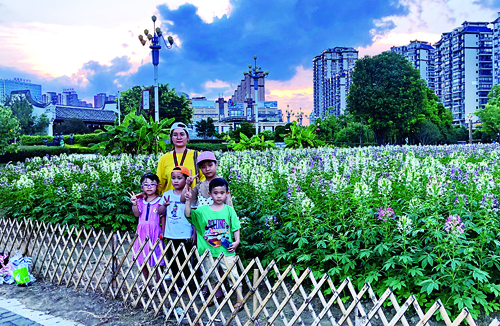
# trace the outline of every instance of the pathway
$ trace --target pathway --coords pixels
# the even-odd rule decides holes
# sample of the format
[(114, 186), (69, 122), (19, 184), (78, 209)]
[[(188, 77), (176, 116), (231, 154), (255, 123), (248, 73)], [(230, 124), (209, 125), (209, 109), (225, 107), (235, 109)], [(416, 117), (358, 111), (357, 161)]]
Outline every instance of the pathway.
[(0, 326), (43, 326), (83, 326), (82, 324), (49, 315), (45, 313), (27, 308), (16, 299), (7, 299), (0, 296)]

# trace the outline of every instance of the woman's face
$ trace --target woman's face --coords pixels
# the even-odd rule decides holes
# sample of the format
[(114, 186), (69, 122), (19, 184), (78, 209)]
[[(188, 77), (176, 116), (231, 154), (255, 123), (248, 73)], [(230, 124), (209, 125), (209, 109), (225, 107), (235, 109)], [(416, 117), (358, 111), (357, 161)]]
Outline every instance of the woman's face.
[(176, 147), (185, 147), (189, 138), (185, 130), (181, 129), (174, 129), (171, 134), (171, 140), (172, 144)]

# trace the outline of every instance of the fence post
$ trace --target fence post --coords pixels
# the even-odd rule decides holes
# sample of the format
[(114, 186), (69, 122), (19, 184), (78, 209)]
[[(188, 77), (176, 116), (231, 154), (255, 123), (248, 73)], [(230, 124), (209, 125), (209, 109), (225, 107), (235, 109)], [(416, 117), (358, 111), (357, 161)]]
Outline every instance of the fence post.
[[(257, 282), (259, 277), (259, 269), (254, 269), (253, 287), (256, 288), (257, 288), (258, 284)], [(255, 312), (258, 308), (258, 300), (256, 295), (254, 295), (253, 298), (253, 310), (254, 314)]]
[(113, 234), (112, 245), (112, 279), (112, 285), (113, 291), (116, 290), (117, 286), (116, 276), (117, 264), (117, 259), (115, 253), (117, 247), (118, 241), (117, 234), (115, 233)]

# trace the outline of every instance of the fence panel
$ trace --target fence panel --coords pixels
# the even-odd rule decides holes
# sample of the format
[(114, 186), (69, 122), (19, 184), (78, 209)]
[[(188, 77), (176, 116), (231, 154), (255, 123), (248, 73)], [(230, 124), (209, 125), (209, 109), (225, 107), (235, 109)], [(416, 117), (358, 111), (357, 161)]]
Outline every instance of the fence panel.
[[(432, 317), (439, 315), (447, 326), (456, 326), (466, 322), (472, 326), (477, 325), (467, 309), (463, 309), (455, 320), (451, 320), (442, 302), (438, 299), (425, 313), (412, 295), (401, 306), (390, 287), (378, 299), (368, 282), (357, 292), (349, 277), (336, 287), (327, 273), (317, 280), (309, 268), (299, 275), (291, 265), (281, 272), (273, 260), (268, 266), (263, 266), (257, 257), (246, 266), (237, 258), (230, 265), (224, 256), (212, 257), (208, 251), (200, 255), (194, 247), (189, 253), (183, 245), (175, 248), (171, 242), (164, 244), (159, 239), (154, 242), (147, 238), (142, 243), (137, 235), (126, 232), (108, 232), (58, 225), (25, 219), (19, 220), (0, 217), (0, 254), (32, 256), (31, 273), (51, 282), (78, 290), (88, 290), (122, 300), (132, 306), (154, 311), (155, 316), (162, 312), (173, 324), (206, 325), (292, 325), (372, 326), (372, 322), (386, 326), (393, 326), (400, 322), (403, 326), (409, 326), (412, 319), (419, 326), (429, 326)], [(234, 308), (238, 295), (241, 300), (240, 309)], [(500, 320), (494, 319), (489, 326), (500, 326)], [(272, 283), (267, 276), (272, 272), (277, 276)], [(243, 293), (237, 294), (239, 285), (244, 287)], [(177, 273), (172, 276), (172, 266), (176, 266)], [(237, 272), (237, 279), (231, 272), (234, 268)], [(217, 290), (223, 294), (219, 299), (216, 295)], [(392, 307), (384, 307), (384, 303), (391, 303)], [(184, 261), (178, 257), (188, 257)], [(155, 249), (159, 247), (159, 255)], [(227, 266), (225, 272), (222, 266)]]

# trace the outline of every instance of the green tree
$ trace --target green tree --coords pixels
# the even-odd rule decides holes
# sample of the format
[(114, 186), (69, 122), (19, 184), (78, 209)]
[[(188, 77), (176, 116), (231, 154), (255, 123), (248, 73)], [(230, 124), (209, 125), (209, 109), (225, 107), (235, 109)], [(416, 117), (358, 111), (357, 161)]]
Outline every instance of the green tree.
[(20, 128), (19, 121), (13, 114), (12, 110), (8, 107), (0, 106), (0, 155), (7, 153), (17, 152), (19, 146), (13, 143), (13, 140), (20, 137)]
[(207, 120), (201, 120), (196, 122), (195, 125), (195, 129), (197, 133), (198, 137), (208, 138), (216, 135), (216, 132), (214, 122), (212, 118), (208, 116)]
[[(187, 124), (191, 122), (194, 111), (190, 103), (186, 96), (177, 94), (174, 88), (169, 89), (168, 84), (159, 84), (158, 90), (159, 96), (159, 104), (160, 108), (159, 112), (160, 120), (174, 118), (178, 122), (183, 122)], [(145, 87), (135, 86), (121, 93), (120, 98), (120, 112), (122, 116), (122, 119), (131, 112), (144, 116), (148, 121), (150, 116), (154, 118), (154, 96), (150, 102), (150, 112), (142, 111), (142, 92)]]
[(21, 130), (20, 131), (21, 134), (28, 134), (33, 135), (42, 134), (46, 134), (46, 129), (49, 124), (49, 121), (45, 113), (38, 117), (33, 115), (33, 107), (28, 98), (24, 95), (18, 95), (16, 96), (12, 96), (7, 98), (5, 105), (6, 106), (10, 107), (14, 115), (19, 121)]
[(415, 127), (415, 131), (411, 134), (413, 138), (423, 145), (435, 144), (442, 139), (442, 135), (438, 126), (434, 123), (428, 119), (418, 123)]
[(398, 143), (402, 143), (405, 134), (408, 134), (410, 122), (416, 118), (422, 111), (424, 103), (424, 90), (425, 82), (420, 77), (419, 71), (414, 68), (409, 61), (398, 54), (391, 52), (385, 52), (373, 57), (366, 56), (362, 59), (358, 60), (353, 72), (353, 80), (347, 100), (348, 112), (352, 114), (357, 118), (362, 118), (372, 129), (379, 145), (384, 144), (388, 132), (393, 131), (398, 139)]
[(91, 133), (90, 129), (87, 127), (83, 120), (76, 118), (72, 118), (67, 120), (66, 119), (63, 123), (56, 125), (54, 125), (54, 132), (57, 133), (62, 133), (66, 135), (73, 133), (74, 134), (86, 134)]
[(251, 138), (254, 134), (255, 136), (255, 128), (254, 124), (251, 123), (246, 121), (244, 121), (234, 130), (229, 132), (230, 139), (231, 138), (236, 140), (240, 140), (240, 132), (249, 138)]
[(495, 139), (497, 138), (497, 135), (500, 131), (500, 85), (495, 85), (491, 90), (488, 95), (488, 101), (484, 108), (476, 110), (475, 113), (480, 119), (482, 124), (481, 125), (482, 132), (489, 136), (490, 138)]

